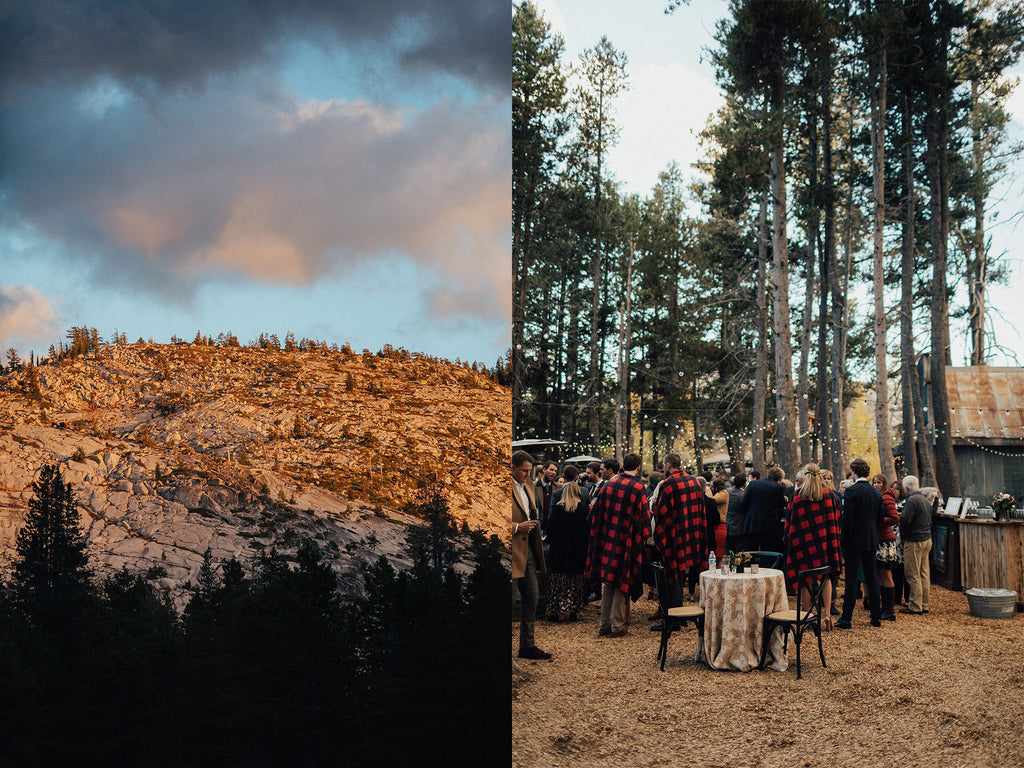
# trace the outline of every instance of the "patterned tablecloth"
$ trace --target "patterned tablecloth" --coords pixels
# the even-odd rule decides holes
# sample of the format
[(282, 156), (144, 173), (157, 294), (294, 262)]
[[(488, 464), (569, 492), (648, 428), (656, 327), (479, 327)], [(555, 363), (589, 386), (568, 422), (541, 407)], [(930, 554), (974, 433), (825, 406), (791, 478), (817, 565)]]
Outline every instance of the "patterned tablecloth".
[[(700, 574), (700, 602), (705, 611), (705, 621), (703, 645), (698, 647), (696, 660), (703, 660), (715, 669), (729, 669), (747, 672), (757, 667), (762, 647), (763, 621), (765, 615), (789, 608), (784, 575), (781, 570), (761, 568), (758, 574), (749, 573), (722, 575), (707, 570)], [(784, 654), (782, 632), (773, 632), (770, 640), (767, 667), (781, 671), (787, 670), (788, 662)]]

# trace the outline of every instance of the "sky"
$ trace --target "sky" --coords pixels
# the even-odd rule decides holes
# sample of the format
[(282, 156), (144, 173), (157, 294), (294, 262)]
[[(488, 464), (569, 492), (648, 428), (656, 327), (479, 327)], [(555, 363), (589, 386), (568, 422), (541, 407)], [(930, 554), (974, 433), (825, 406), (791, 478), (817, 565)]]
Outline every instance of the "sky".
[[(669, 14), (663, 13), (668, 0), (635, 0), (628, 4), (613, 0), (537, 0), (537, 4), (555, 32), (562, 35), (566, 48), (565, 61), (576, 62), (583, 50), (595, 46), (605, 34), (614, 47), (626, 54), (629, 90), (615, 101), (615, 118), (621, 128), (619, 142), (608, 154), (608, 167), (626, 192), (647, 196), (657, 181), (658, 174), (674, 161), (692, 178), (697, 177), (691, 166), (702, 155), (696, 138), (710, 116), (724, 103), (706, 52), (713, 47), (717, 23), (728, 11), (724, 0), (694, 0)], [(1019, 293), (1024, 280), (1024, 180), (1024, 159), (1018, 159), (1005, 182), (995, 190), (987, 229), (992, 238), (991, 252), (1011, 270), (1008, 285), (990, 287), (989, 327), (1004, 350), (994, 350), (989, 362), (993, 365), (1024, 365), (1024, 304)], [(969, 342), (964, 321), (953, 320), (950, 325), (953, 365), (969, 364)], [(1010, 99), (1009, 109), (1013, 118), (1010, 140), (1024, 141), (1024, 86), (1019, 87)], [(1024, 66), (1018, 65), (1010, 74), (1024, 75)], [(887, 297), (887, 306), (894, 305), (899, 297)], [(870, 297), (861, 296), (862, 306), (869, 306)], [(927, 345), (926, 328), (921, 330)]]
[(179, 0), (156, 4), (144, 0), (14, 0), (0, 15), (0, 348), (43, 353), (73, 326), (95, 327), (108, 340), (116, 332), (159, 342), (232, 331), (243, 344), (265, 332), (377, 350), (385, 344), (434, 355), (493, 364), (510, 345), (511, 267), (511, 18), (507, 5), (475, 0), (389, 0), (383, 3), (348, 0)]

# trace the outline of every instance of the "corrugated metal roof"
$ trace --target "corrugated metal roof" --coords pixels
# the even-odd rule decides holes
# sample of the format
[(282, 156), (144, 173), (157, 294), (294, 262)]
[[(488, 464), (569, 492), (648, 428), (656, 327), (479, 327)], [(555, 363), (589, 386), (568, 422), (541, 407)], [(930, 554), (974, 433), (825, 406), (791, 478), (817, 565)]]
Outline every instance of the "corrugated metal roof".
[(1024, 439), (1024, 368), (973, 366), (969, 367), (946, 367), (946, 379), (950, 406), (951, 426), (954, 438), (1001, 440), (1007, 439), (1016, 440)]

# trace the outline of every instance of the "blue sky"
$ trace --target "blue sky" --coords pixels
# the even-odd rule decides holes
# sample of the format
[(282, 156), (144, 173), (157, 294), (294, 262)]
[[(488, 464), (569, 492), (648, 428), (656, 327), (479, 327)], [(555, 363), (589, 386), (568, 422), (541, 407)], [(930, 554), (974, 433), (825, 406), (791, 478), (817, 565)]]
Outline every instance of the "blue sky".
[(467, 0), (396, 0), (375, 4), (318, 0), (266, 4), (229, 0), (183, 0), (157, 7), (145, 0), (48, 0), (12, 8), (0, 28), (0, 348), (43, 352), (73, 324), (158, 341), (231, 331), (244, 343), (263, 332), (303, 336), (375, 350), (386, 344), (442, 356), (493, 363), (510, 344), (510, 16), (506, 6)]
[[(660, 173), (674, 160), (691, 177), (697, 173), (689, 166), (702, 156), (696, 139), (709, 117), (723, 102), (704, 50), (715, 45), (713, 38), (718, 21), (727, 13), (728, 4), (722, 0), (695, 0), (665, 15), (666, 0), (636, 0), (627, 4), (614, 0), (537, 0), (537, 4), (566, 45), (566, 61), (576, 62), (580, 53), (607, 35), (613, 46), (626, 53), (629, 90), (617, 99), (614, 115), (621, 128), (619, 143), (609, 152), (608, 167), (627, 192), (644, 196), (650, 193)], [(1001, 348), (992, 348), (991, 365), (1024, 365), (1024, 303), (1018, 295), (1024, 282), (1024, 203), (1024, 158), (1018, 157), (1005, 181), (994, 191), (987, 231), (992, 239), (991, 253), (1009, 267), (1009, 284), (989, 287), (989, 326)], [(950, 323), (953, 365), (965, 365), (970, 362), (966, 322), (955, 319)], [(1009, 132), (1011, 141), (1024, 141), (1024, 91), (1019, 86), (1008, 102), (1013, 121)], [(861, 306), (870, 307), (870, 297), (866, 294), (859, 297)], [(1024, 66), (1018, 65), (1010, 74), (1024, 75)], [(893, 295), (886, 303), (895, 304), (899, 297)]]

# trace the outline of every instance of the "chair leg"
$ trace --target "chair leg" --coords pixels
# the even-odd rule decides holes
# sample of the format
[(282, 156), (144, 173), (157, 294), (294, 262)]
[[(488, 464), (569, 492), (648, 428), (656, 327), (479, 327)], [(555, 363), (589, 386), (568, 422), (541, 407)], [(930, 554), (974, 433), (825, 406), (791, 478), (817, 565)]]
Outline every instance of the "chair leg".
[(667, 617), (663, 620), (662, 629), (662, 633), (660, 651), (660, 656), (661, 664), (660, 669), (664, 673), (666, 661), (668, 640), (671, 632)]
[(816, 632), (818, 641), (819, 653), (823, 667), (827, 667), (823, 651), (821, 633), (820, 625), (819, 625)]
[(775, 628), (774, 626), (770, 625), (768, 621), (765, 621), (763, 626), (762, 637), (762, 649), (758, 669), (764, 669), (767, 651), (771, 635)]
[(798, 628), (794, 630), (794, 638), (796, 647), (797, 669), (797, 674), (798, 680), (802, 678), (801, 665), (801, 655), (800, 650), (801, 648), (802, 634)]

